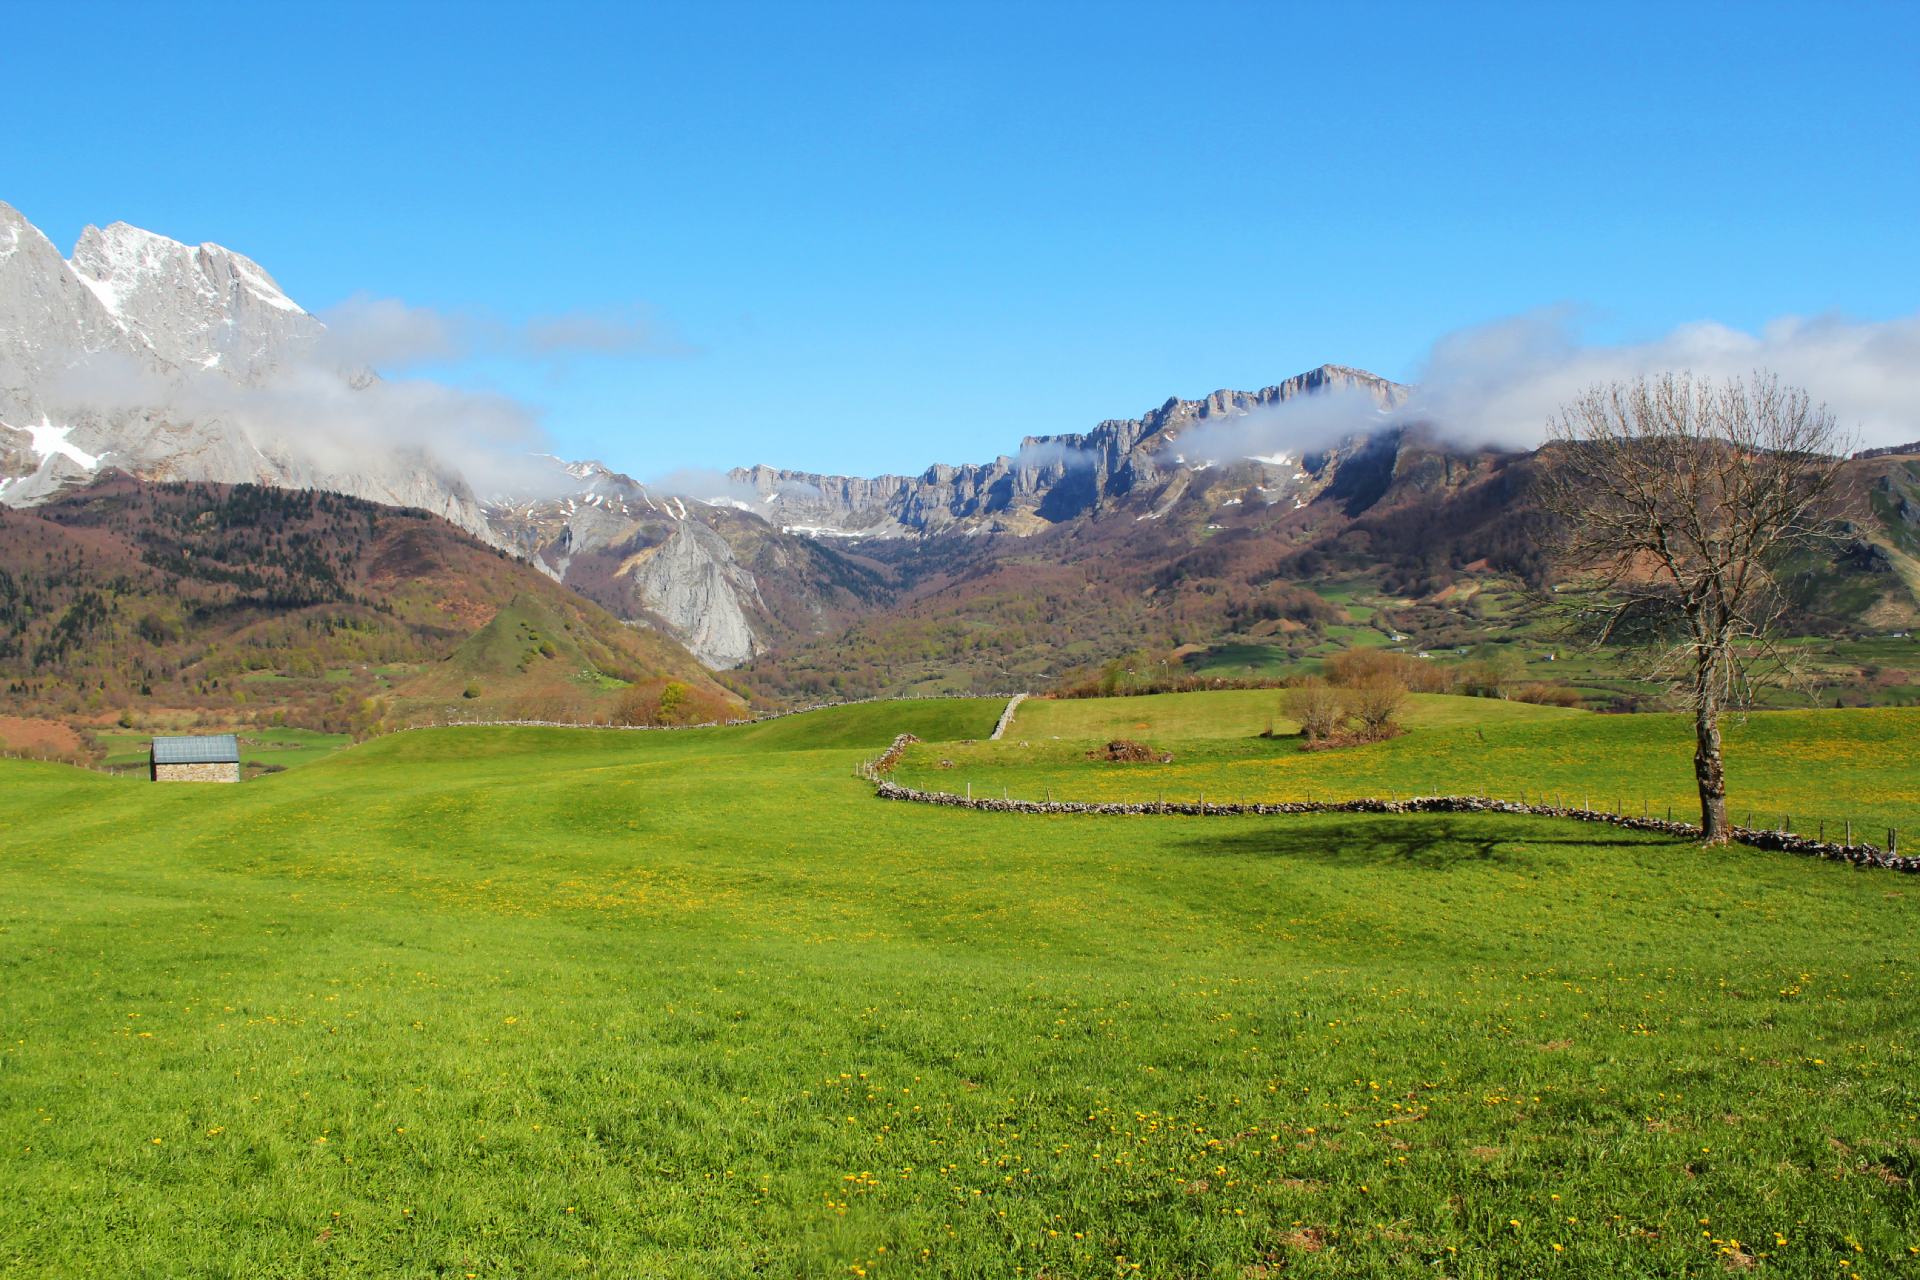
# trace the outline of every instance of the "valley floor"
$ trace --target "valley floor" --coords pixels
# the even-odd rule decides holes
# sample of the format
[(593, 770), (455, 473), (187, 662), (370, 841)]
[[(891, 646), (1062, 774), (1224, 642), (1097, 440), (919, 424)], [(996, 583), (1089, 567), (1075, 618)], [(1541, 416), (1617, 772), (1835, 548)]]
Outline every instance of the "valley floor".
[[(1541, 820), (1433, 817), (1114, 819), (977, 814), (877, 802), (853, 770), (904, 730), (921, 736), (902, 773), (1120, 793), (1232, 777), (1254, 788), (1372, 786), (1466, 764), (1527, 786), (1672, 787), (1670, 725), (1634, 718), (1425, 703), (1404, 738), (1351, 753), (1301, 754), (1265, 729), (1261, 704), (1127, 701), (1026, 705), (1003, 743), (986, 744), (1000, 701), (880, 703), (729, 729), (670, 733), (468, 728), (399, 733), (234, 787), (159, 786), (43, 764), (0, 764), (0, 1273), (24, 1275), (849, 1276), (1703, 1275), (1755, 1265), (1779, 1275), (1902, 1274), (1920, 1263), (1920, 1015), (1913, 961), (1920, 879)], [(1844, 713), (1848, 720), (1754, 721), (1729, 746), (1737, 788), (1792, 784), (1792, 803), (1912, 813), (1911, 712)], [(1093, 766), (1080, 755), (1117, 726), (1175, 752), (1172, 766)]]

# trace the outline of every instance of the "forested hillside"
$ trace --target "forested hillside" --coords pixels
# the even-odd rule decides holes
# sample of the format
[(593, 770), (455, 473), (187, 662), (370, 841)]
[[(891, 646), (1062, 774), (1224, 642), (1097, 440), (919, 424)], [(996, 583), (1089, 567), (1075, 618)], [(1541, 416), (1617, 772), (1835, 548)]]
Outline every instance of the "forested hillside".
[[(431, 515), (321, 492), (204, 484), (156, 484), (114, 477), (30, 511), (0, 509), (0, 675), (12, 706), (24, 713), (70, 716), (126, 708), (272, 708), (292, 722), (333, 729), (364, 729), (381, 720), (442, 710), (547, 715), (606, 715), (622, 688), (679, 684), (706, 703), (738, 705), (677, 643), (655, 631), (628, 626), (514, 558), (487, 547)], [(509, 607), (539, 623), (519, 662), (471, 670), (462, 646)]]

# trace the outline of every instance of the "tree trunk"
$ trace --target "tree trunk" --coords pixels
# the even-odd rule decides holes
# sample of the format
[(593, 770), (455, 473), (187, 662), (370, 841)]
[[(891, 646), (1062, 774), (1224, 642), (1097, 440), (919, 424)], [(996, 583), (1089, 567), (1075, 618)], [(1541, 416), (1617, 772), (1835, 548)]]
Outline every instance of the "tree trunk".
[(1709, 700), (1703, 700), (1696, 710), (1696, 745), (1694, 764), (1701, 806), (1701, 827), (1704, 841), (1709, 844), (1725, 844), (1730, 839), (1730, 827), (1727, 819), (1721, 737), (1718, 721), (1718, 707)]

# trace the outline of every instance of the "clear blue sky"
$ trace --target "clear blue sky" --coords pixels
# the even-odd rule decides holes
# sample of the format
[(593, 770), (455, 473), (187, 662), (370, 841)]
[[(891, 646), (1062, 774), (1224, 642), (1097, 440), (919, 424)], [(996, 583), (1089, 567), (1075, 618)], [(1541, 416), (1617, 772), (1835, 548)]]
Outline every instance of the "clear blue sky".
[(1889, 318), (1920, 309), (1920, 5), (926, 4), (880, 4), (11, 6), (6, 39), (10, 76), (0, 193), (67, 249), (84, 224), (122, 219), (187, 241), (215, 240), (258, 258), (304, 306), (319, 310), (357, 293), (512, 317), (647, 306), (688, 348), (638, 359), (577, 359), (559, 367), (476, 360), (448, 374), (535, 401), (563, 453), (601, 456), (637, 472), (755, 462), (870, 473), (992, 457), (1028, 433), (1076, 429), (1218, 387), (1257, 387), (1329, 360), (1410, 378), (1432, 339), (1449, 330), (1559, 301), (1590, 307), (1599, 338), (1649, 337), (1695, 319), (1753, 327), (1786, 312)]

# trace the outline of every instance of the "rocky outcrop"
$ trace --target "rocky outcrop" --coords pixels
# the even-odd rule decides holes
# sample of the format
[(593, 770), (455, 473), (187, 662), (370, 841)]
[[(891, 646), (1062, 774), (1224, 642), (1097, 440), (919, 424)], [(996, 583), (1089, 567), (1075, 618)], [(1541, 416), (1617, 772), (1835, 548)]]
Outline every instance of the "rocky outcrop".
[(746, 604), (761, 604), (755, 579), (738, 566), (726, 541), (698, 520), (681, 520), (666, 541), (637, 555), (630, 571), (633, 586), (647, 609), (659, 617), (676, 637), (707, 665), (722, 669), (737, 666), (752, 657), (759, 643), (747, 616)]

